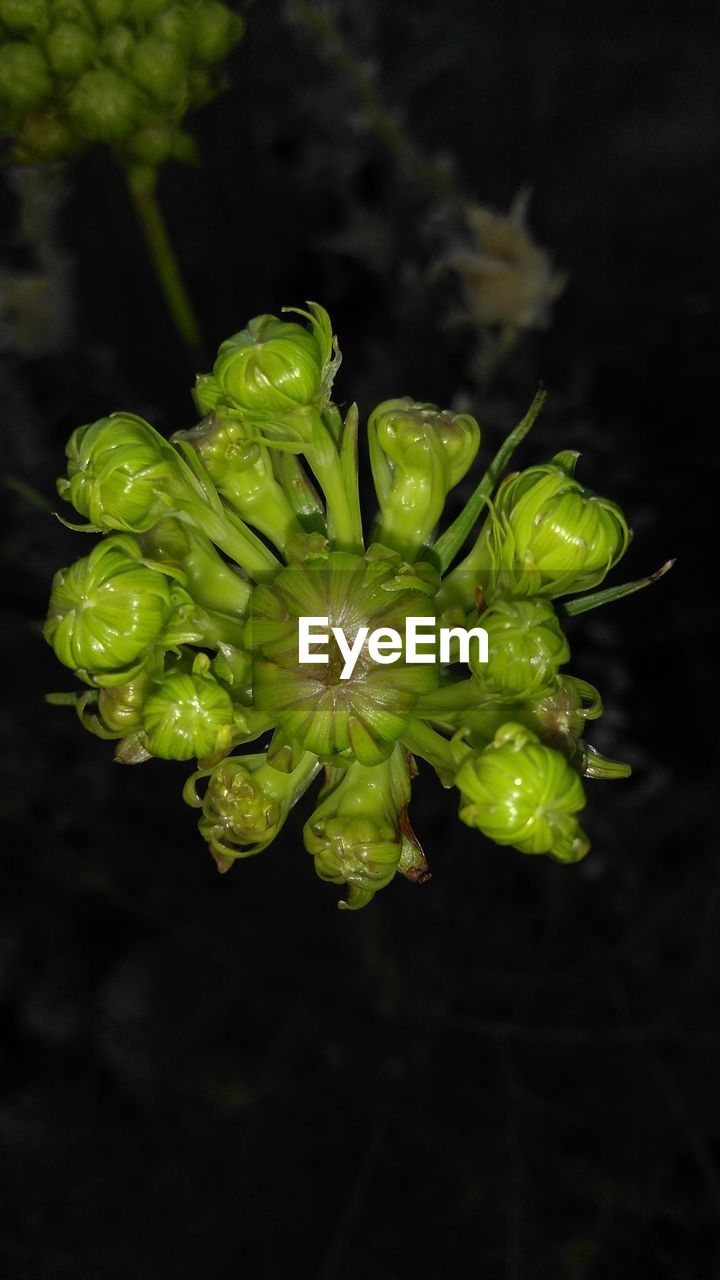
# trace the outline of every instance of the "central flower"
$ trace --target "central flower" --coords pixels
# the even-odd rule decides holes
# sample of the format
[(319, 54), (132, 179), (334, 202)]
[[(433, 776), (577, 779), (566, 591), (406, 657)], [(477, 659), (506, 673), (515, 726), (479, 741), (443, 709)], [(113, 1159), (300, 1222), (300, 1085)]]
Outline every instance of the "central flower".
[[(340, 628), (348, 645), (353, 645), (361, 628), (395, 630), (404, 638), (407, 617), (426, 618), (429, 630), (436, 617), (434, 598), (437, 585), (433, 571), (426, 565), (408, 566), (397, 556), (375, 547), (366, 557), (344, 552), (323, 552), (318, 558), (285, 567), (270, 584), (255, 587), (245, 638), (254, 656), (254, 704), (278, 724), (291, 747), (311, 751), (327, 763), (355, 759), (370, 766), (388, 757), (407, 726), (418, 698), (436, 687), (439, 672), (435, 663), (408, 662), (404, 648), (391, 665), (377, 663), (363, 645), (349, 679), (341, 677), (347, 661), (331, 630)], [(299, 663), (300, 618), (327, 618), (326, 662)]]

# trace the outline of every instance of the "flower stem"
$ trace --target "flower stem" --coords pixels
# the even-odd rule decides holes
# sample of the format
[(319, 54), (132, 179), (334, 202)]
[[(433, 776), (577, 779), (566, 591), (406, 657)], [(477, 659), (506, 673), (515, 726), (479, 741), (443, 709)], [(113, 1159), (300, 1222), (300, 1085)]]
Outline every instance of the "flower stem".
[(328, 536), (340, 550), (363, 552), (363, 543), (357, 484), (357, 474), (352, 475), (352, 453), (347, 450), (342, 458), (327, 429), (321, 422), (315, 430), (312, 450), (308, 450), (306, 455), (311, 468), (322, 489), (326, 501), (328, 521)]
[(145, 240), (150, 257), (169, 312), (179, 337), (193, 358), (202, 358), (203, 340), (157, 198), (157, 169), (137, 166), (125, 169), (128, 188)]
[[(544, 388), (540, 387), (523, 419), (508, 436), (496, 454), (482, 479), (462, 511), (448, 528), (436, 541), (433, 549), (441, 571), (445, 572), (465, 542), (483, 509), (491, 497), (503, 471), (514, 451), (530, 431), (544, 404), (547, 394)], [(473, 548), (464, 561), (452, 572), (456, 574), (475, 569), (473, 555), (478, 545), (477, 540)]]

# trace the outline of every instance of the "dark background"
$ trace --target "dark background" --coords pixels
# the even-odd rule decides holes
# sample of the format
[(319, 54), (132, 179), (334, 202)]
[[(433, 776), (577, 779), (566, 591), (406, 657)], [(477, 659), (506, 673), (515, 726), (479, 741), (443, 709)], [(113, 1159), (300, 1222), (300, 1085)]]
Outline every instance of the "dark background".
[(194, 118), (202, 165), (164, 171), (160, 196), (211, 348), (254, 314), (315, 297), (330, 309), (345, 356), (335, 392), (367, 413), (379, 399), (400, 394), (473, 406), (493, 450), (544, 379), (551, 397), (520, 462), (543, 461), (561, 446), (582, 449), (580, 478), (623, 504), (637, 535), (617, 580), (639, 576), (677, 555), (676, 569), (654, 588), (570, 624), (574, 671), (601, 687), (607, 711), (590, 740), (634, 765), (631, 781), (588, 784), (591, 856), (576, 868), (498, 848), (458, 823), (455, 800), (423, 769), (411, 811), (434, 874), (423, 889), (398, 880), (357, 916), (336, 912), (337, 890), (318, 881), (299, 837), (307, 800), (272, 849), (219, 878), (179, 794), (187, 768), (155, 761), (134, 770), (112, 765), (112, 747), (85, 735), (71, 711), (45, 705), (44, 692), (70, 686), (40, 635), (52, 572), (86, 547), (48, 514), (69, 430), (117, 408), (139, 411), (167, 431), (192, 423), (192, 368), (168, 325), (114, 161), (97, 150), (67, 173), (53, 228), (20, 235), (17, 179), (6, 173), (0, 195), (3, 282), (48, 268), (56, 283), (25, 314), (5, 305), (0, 358), (3, 456), (2, 811), (6, 835), (0, 870), (0, 1267), (9, 1280), (134, 1280), (296, 1276), (313, 1280), (386, 1280), (468, 1274), (501, 1280), (710, 1280), (720, 1274), (719, 949), (720, 870), (712, 600), (717, 580), (717, 288), (718, 34), (711, 3), (448, 0), (439, 6), (345, 1), (330, 9), (339, 31), (395, 121), (466, 197), (504, 210), (521, 184), (532, 185), (531, 228), (570, 279), (545, 331), (526, 335), (489, 383), (472, 376), (473, 331), (446, 324), (461, 300), (454, 277), (431, 271), (453, 219), (427, 169), (388, 150), (342, 66), (275, 3), (255, 4), (230, 67), (231, 88)]

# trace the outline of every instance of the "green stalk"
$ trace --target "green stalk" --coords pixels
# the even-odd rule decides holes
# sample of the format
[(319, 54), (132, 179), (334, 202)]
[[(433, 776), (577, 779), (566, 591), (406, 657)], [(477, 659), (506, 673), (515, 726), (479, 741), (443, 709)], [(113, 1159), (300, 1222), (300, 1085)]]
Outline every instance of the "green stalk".
[(649, 585), (653, 585), (673, 567), (675, 560), (671, 559), (664, 564), (661, 568), (644, 578), (589, 594), (564, 602), (561, 607), (564, 613), (571, 616), (575, 616), (639, 591)]
[[(352, 452), (348, 448), (342, 459), (325, 425), (319, 422), (313, 434), (312, 447), (306, 450), (306, 456), (311, 468), (323, 491), (326, 500), (328, 519), (328, 536), (340, 549), (362, 553), (363, 545), (359, 506), (357, 495), (357, 471), (348, 466), (348, 461), (352, 459)], [(353, 496), (349, 497), (349, 488)]]
[[(529, 432), (540, 412), (546, 399), (546, 391), (540, 387), (526, 415), (510, 434), (496, 454), (482, 479), (461, 513), (442, 535), (435, 541), (433, 549), (440, 569), (443, 574), (462, 547), (496, 486), (503, 470), (517, 447)], [(453, 573), (457, 573), (474, 568), (472, 550), (469, 555)]]
[(419, 698), (415, 710), (421, 717), (433, 719), (460, 712), (476, 710), (492, 700), (485, 695), (478, 681), (473, 677), (449, 684)]
[(297, 455), (273, 449), (272, 454), (273, 469), (277, 479), (286, 495), (295, 514), (301, 525), (306, 532), (326, 533), (325, 512), (315, 489), (305, 471)]
[(273, 553), (234, 513), (227, 511), (221, 515), (210, 507), (205, 508), (199, 503), (179, 502), (174, 513), (180, 519), (187, 520), (207, 535), (216, 546), (233, 560), (251, 576), (257, 578), (276, 573), (281, 567), (281, 563)]
[(450, 742), (421, 720), (412, 719), (403, 733), (402, 738), (403, 745), (414, 755), (418, 756), (430, 763), (437, 773), (443, 786), (447, 788), (452, 787), (459, 762)]
[(177, 333), (193, 359), (202, 359), (203, 349), (203, 340), (157, 198), (157, 169), (137, 166), (126, 168), (125, 173), (129, 192), (140, 224), (155, 273)]
[(273, 543), (282, 553), (293, 535), (303, 532), (301, 526), (297, 520), (290, 504), (280, 485), (272, 479), (262, 490), (249, 496), (244, 492), (241, 479), (231, 477), (219, 486), (219, 491), (227, 503), (231, 505), (245, 523), (253, 526)]

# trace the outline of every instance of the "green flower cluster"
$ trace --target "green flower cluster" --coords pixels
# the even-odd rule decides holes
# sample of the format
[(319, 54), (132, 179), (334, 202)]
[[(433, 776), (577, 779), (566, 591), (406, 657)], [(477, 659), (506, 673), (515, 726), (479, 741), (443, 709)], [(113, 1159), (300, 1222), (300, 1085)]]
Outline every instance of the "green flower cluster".
[(171, 157), (192, 159), (194, 143), (181, 129), (184, 113), (214, 97), (220, 86), (217, 67), (244, 34), (244, 19), (218, 0), (0, 0), (0, 132), (15, 135), (15, 159), (22, 163), (63, 160), (96, 140), (112, 145), (125, 163), (155, 166)]
[[(362, 524), (358, 485), (358, 410), (353, 404), (343, 418), (331, 395), (340, 355), (326, 311), (310, 302), (301, 322), (263, 314), (221, 346), (212, 371), (198, 378), (195, 396), (203, 421), (168, 442), (142, 419), (121, 412), (74, 431), (59, 492), (102, 538), (87, 557), (56, 575), (44, 634), (59, 658), (87, 687), (73, 698), (84, 726), (101, 737), (118, 739), (117, 758), (130, 764), (154, 757), (198, 762), (183, 794), (201, 813), (199, 826), (221, 870), (267, 847), (321, 768), (326, 780), (303, 834), (319, 877), (348, 887), (343, 907), (362, 907), (399, 872), (417, 883), (429, 878), (426, 860), (407, 816), (416, 757), (432, 764), (445, 786), (459, 789), (461, 820), (499, 844), (573, 863), (590, 848), (577, 818), (585, 803), (583, 779), (627, 777), (630, 768), (600, 755), (582, 740), (586, 723), (602, 712), (599, 694), (590, 684), (563, 671), (571, 656), (561, 619), (637, 589), (649, 579), (576, 598), (557, 611), (556, 598), (597, 587), (627, 549), (631, 532), (619, 507), (584, 488), (574, 476), (576, 454), (503, 477), (510, 456), (538, 414), (543, 394), (497, 453), (459, 516), (438, 536), (437, 528), (449, 493), (472, 467), (481, 443), (475, 419), (404, 398), (385, 401), (368, 418), (370, 458), (379, 508), (369, 534)], [(348, 676), (342, 646), (366, 634), (406, 633), (409, 619), (449, 639), (442, 662), (424, 659), (406, 643), (387, 658), (363, 649)], [(300, 619), (325, 622), (327, 649), (300, 662)], [(462, 653), (463, 629), (484, 628), (488, 645)], [(265, 745), (250, 755), (237, 749), (262, 737)], [(465, 559), (451, 567), (472, 537)]]

